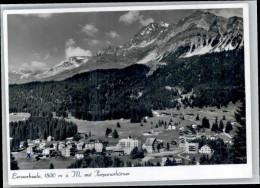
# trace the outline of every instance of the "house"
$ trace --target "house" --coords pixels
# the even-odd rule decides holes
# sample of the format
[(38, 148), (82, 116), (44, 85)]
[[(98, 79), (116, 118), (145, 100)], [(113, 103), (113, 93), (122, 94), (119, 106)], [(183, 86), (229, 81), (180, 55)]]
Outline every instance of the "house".
[(76, 146), (77, 150), (82, 150), (83, 148), (84, 143), (80, 142), (81, 143), (77, 143)]
[(91, 140), (88, 141), (90, 142), (85, 143), (85, 147), (84, 150), (93, 150), (91, 149), (95, 148), (95, 141)]
[(186, 138), (184, 137), (180, 137), (179, 142), (179, 148), (185, 150), (186, 148)]
[(52, 136), (48, 136), (47, 139), (47, 141), (52, 141)]
[(58, 144), (59, 143), (55, 142), (53, 143), (53, 147), (55, 150), (56, 152), (58, 149)]
[(198, 153), (198, 143), (192, 143), (186, 142), (186, 146), (185, 151), (186, 153), (190, 153), (193, 154)]
[(66, 157), (70, 157), (70, 148), (61, 148), (61, 155)]
[(106, 150), (108, 154), (123, 155), (124, 155), (124, 151), (122, 147), (118, 145), (114, 146), (106, 147)]
[(85, 133), (78, 133), (82, 140), (83, 139), (87, 139), (88, 137), (89, 136)]
[(168, 128), (166, 129), (171, 130), (175, 130), (176, 128), (176, 126), (174, 125), (168, 125)]
[(176, 164), (178, 165), (182, 165), (183, 163), (182, 159), (180, 158), (175, 158)]
[(216, 136), (211, 135), (213, 136), (209, 137), (210, 140), (216, 140)]
[(97, 140), (94, 144), (94, 149), (95, 147), (96, 152), (102, 152), (103, 148), (103, 144), (101, 140)]
[(41, 143), (41, 140), (39, 139), (37, 139), (32, 141), (35, 143)]
[(36, 147), (34, 146), (31, 146), (27, 147), (27, 154), (31, 154), (30, 155), (34, 153)]
[(103, 148), (103, 144), (101, 140), (100, 139), (96, 141), (94, 139), (90, 139), (92, 140), (89, 140), (89, 142), (85, 143), (85, 148), (84, 146), (83, 150), (92, 150), (93, 148), (97, 151), (95, 152), (102, 152)]
[(138, 147), (138, 140), (136, 139), (134, 139), (129, 136), (128, 138), (124, 139), (120, 139), (118, 145), (119, 146), (121, 146), (123, 148), (125, 156), (126, 155), (130, 155), (131, 151), (136, 147)]
[(83, 150), (78, 151), (75, 155), (75, 157), (78, 159), (83, 159), (84, 157), (84, 155), (85, 151)]
[(58, 149), (60, 152), (62, 148), (65, 148), (65, 144), (63, 143), (59, 143), (58, 148)]
[(196, 124), (192, 124), (191, 128), (192, 127), (194, 129), (198, 128), (197, 127), (197, 125)]
[(51, 154), (53, 151), (54, 153), (54, 148), (45, 148), (42, 153), (42, 154), (47, 156)]
[(212, 150), (208, 145), (206, 145), (202, 146), (199, 150), (199, 153), (207, 154), (211, 154)]
[(157, 140), (155, 139), (157, 138), (147, 138), (145, 142), (142, 146), (142, 149), (146, 149), (147, 151), (147, 153), (152, 153), (158, 150), (157, 149), (157, 148), (159, 144)]
[(25, 141), (21, 141), (19, 147), (20, 149), (25, 147), (24, 146)]
[(46, 144), (45, 142), (41, 142), (39, 145), (39, 149), (44, 149)]
[(113, 136), (111, 131), (108, 135), (108, 138), (112, 138)]

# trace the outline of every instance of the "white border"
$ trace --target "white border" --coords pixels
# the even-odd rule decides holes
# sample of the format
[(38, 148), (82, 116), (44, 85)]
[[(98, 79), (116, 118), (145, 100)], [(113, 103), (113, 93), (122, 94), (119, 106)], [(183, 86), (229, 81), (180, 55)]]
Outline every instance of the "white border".
[[(49, 184), (64, 184), (87, 183), (121, 182), (150, 181), (182, 180), (225, 179), (252, 178), (252, 137), (251, 114), (251, 95), (250, 78), (250, 68), (249, 45), (249, 19), (248, 4), (244, 3), (239, 3), (235, 4), (211, 4), (189, 5), (164, 5), (160, 6), (156, 5), (148, 6), (131, 6), (109, 7), (76, 8), (67, 8), (19, 10), (4, 10), (3, 13), (4, 59), (5, 67), (5, 78), (4, 83), (8, 87), (8, 47), (7, 24), (7, 14), (22, 14), (45, 13), (86, 12), (122, 11), (139, 10), (170, 10), (193, 9), (209, 9), (232, 8), (243, 8), (244, 39), (245, 59), (245, 79), (246, 101), (246, 115), (247, 137), (247, 164), (233, 165), (184, 166), (168, 167), (145, 167), (123, 168), (112, 168), (90, 169), (55, 169), (55, 171), (51, 170), (26, 170), (10, 171), (10, 159), (9, 155), (10, 151), (9, 132), (9, 127), (7, 124), (7, 139), (8, 181), (10, 185), (29, 185), (36, 184), (40, 185)], [(81, 171), (81, 173), (87, 173), (92, 172), (93, 174), (95, 170), (99, 170), (103, 173), (121, 172), (129, 172), (130, 176), (93, 177), (89, 178), (64, 178), (44, 179), (46, 178), (38, 179), (11, 179), (13, 172), (14, 172), (20, 175), (28, 175), (28, 172), (35, 174), (39, 173), (42, 177), (44, 173), (54, 172), (58, 174), (63, 174), (63, 178), (68, 173), (75, 170)], [(5, 99), (7, 101), (6, 108), (6, 122), (9, 122), (9, 98), (8, 100), (9, 87), (6, 88)]]

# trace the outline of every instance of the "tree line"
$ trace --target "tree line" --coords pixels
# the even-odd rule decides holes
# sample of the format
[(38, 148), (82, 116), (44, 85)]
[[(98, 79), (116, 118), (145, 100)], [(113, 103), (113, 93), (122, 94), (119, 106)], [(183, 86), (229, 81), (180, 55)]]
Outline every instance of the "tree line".
[(64, 140), (68, 137), (71, 137), (77, 134), (77, 125), (71, 122), (65, 121), (64, 119), (60, 119), (49, 117), (35, 117), (31, 116), (31, 117), (24, 121), (12, 122), (9, 123), (10, 136), (12, 140), (11, 148), (17, 150), (19, 147), (20, 141), (25, 141), (28, 139), (32, 139), (30, 140), (41, 138), (39, 139), (44, 139), (46, 140), (48, 136), (50, 136), (54, 137), (54, 140)]

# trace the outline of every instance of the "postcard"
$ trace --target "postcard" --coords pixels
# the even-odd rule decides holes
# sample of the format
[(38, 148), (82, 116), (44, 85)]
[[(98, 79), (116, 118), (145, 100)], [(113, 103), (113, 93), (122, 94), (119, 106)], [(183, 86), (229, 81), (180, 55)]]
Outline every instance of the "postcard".
[(82, 6), (76, 7), (3, 10), (3, 39), (5, 75), (6, 129), (8, 180), (9, 185), (23, 185), (74, 184), (184, 180), (237, 179), (252, 177), (252, 140), (250, 79), (246, 79), (250, 74), (249, 35), (249, 26), (248, 7), (246, 3), (227, 4), (170, 5), (94, 7)]

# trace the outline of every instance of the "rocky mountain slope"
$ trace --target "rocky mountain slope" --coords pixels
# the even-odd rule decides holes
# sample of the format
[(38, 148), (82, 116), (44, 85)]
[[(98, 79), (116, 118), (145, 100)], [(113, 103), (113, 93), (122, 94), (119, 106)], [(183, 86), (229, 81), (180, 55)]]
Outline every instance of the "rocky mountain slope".
[(188, 58), (193, 56), (216, 52), (220, 52), (240, 49), (244, 46), (243, 39), (243, 22), (242, 18), (236, 17), (226, 18), (217, 16), (208, 12), (198, 11), (180, 21), (176, 24), (169, 24), (161, 22), (154, 22), (143, 28), (128, 42), (118, 47), (111, 46), (105, 49), (101, 50), (94, 56), (90, 58), (88, 57), (81, 59), (74, 57), (76, 59), (72, 61), (64, 61), (69, 65), (65, 67), (58, 65), (47, 71), (37, 74), (25, 75), (20, 75), (20, 79), (16, 80), (18, 82), (13, 82), (13, 75), (10, 74), (10, 83), (21, 83), (33, 81), (63, 80), (76, 74), (97, 69), (123, 68), (133, 64), (144, 64), (150, 67), (151, 71), (156, 70), (158, 66), (162, 66), (177, 58)]

